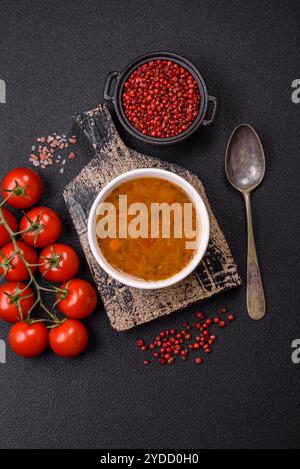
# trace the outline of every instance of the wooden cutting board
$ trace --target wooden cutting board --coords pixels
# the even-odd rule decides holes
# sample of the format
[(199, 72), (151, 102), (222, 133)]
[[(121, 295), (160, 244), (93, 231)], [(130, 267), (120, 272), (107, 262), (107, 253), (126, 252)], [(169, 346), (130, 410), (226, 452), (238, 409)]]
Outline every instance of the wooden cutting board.
[[(228, 245), (212, 211), (201, 182), (194, 174), (176, 165), (148, 156), (139, 153), (126, 147), (118, 134), (106, 104), (79, 115), (74, 118), (95, 149), (95, 156), (90, 162), (66, 188), (64, 192), (64, 197), (80, 240), (112, 327), (119, 331), (123, 331), (186, 307), (221, 292), (240, 285), (241, 280)], [(89, 248), (87, 233), (87, 222), (90, 209), (98, 193), (110, 180), (129, 170), (146, 167), (155, 167), (171, 171), (181, 176), (190, 182), (201, 195), (208, 210), (211, 226), (210, 240), (208, 250), (197, 271), (177, 285), (165, 289), (155, 290), (141, 290), (128, 287), (114, 280), (101, 269), (95, 260)]]

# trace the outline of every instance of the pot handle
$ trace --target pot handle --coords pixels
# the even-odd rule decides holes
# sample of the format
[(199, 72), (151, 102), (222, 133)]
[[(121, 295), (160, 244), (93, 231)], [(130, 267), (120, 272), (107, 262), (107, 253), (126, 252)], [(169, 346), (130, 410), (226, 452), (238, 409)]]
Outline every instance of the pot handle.
[(111, 95), (109, 94), (113, 81), (115, 80), (117, 81), (120, 75), (120, 73), (115, 71), (113, 71), (109, 73), (107, 77), (104, 89), (104, 93), (103, 93), (105, 101), (106, 100), (112, 102), (113, 100), (113, 95)]
[(209, 104), (212, 103), (212, 106), (211, 117), (207, 119), (204, 119), (203, 124), (204, 125), (209, 125), (214, 121), (216, 113), (218, 106), (218, 100), (216, 97), (209, 95), (208, 98), (208, 109), (210, 108)]

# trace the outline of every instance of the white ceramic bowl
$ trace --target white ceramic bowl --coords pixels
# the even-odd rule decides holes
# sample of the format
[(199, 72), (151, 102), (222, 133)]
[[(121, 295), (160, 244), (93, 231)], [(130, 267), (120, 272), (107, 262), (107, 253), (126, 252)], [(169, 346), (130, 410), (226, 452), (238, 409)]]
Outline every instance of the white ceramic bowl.
[[(130, 171), (123, 174), (110, 181), (100, 192), (96, 198), (90, 211), (88, 223), (88, 237), (91, 250), (98, 263), (105, 272), (118, 281), (131, 287), (142, 289), (156, 289), (168, 287), (179, 282), (192, 273), (201, 261), (207, 249), (210, 232), (210, 226), (208, 213), (202, 198), (192, 185), (181, 177), (171, 172), (165, 170), (150, 168), (144, 168)], [(96, 237), (96, 225), (97, 209), (101, 202), (103, 202), (113, 190), (121, 184), (129, 180), (136, 179), (143, 177), (152, 177), (159, 178), (170, 181), (185, 191), (195, 206), (198, 218), (200, 229), (199, 243), (194, 256), (188, 265), (179, 272), (169, 278), (158, 281), (147, 281), (130, 276), (116, 269), (110, 265), (102, 253), (98, 245)]]

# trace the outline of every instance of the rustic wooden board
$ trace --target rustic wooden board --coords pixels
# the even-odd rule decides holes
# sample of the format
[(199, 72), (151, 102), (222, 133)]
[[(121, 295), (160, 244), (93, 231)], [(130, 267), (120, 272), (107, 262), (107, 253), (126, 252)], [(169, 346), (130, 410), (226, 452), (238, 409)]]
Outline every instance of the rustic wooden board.
[[(126, 147), (120, 138), (112, 121), (109, 111), (104, 104), (97, 107), (74, 118), (92, 144), (95, 150), (95, 157), (65, 189), (64, 197), (101, 296), (112, 327), (119, 331), (127, 330), (135, 326), (168, 314), (210, 297), (223, 291), (241, 285), (241, 280), (227, 243), (218, 225), (206, 196), (204, 188), (200, 180), (192, 173), (178, 166), (139, 153)], [(191, 183), (201, 195), (208, 209), (211, 225), (211, 234), (208, 250), (202, 262), (196, 272), (180, 283), (172, 287), (159, 290), (140, 290), (124, 286), (107, 275), (97, 264), (89, 248), (87, 234), (87, 222), (90, 208), (98, 193), (110, 180), (123, 173), (130, 170), (145, 167), (155, 167), (165, 169), (177, 173)]]

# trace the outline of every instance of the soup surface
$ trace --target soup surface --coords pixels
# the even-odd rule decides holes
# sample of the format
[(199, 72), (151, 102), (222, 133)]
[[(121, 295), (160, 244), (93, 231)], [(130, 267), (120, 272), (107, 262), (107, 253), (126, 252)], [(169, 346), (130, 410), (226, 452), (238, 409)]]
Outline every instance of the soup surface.
[[(186, 193), (178, 186), (164, 179), (149, 177), (144, 177), (125, 182), (112, 191), (105, 201), (113, 205), (116, 215), (116, 231), (113, 236), (103, 237), (104, 220), (108, 212), (104, 210), (97, 217), (97, 242), (106, 260), (116, 269), (128, 275), (147, 281), (159, 281), (170, 277), (181, 271), (191, 260), (194, 256), (199, 233), (199, 227), (195, 207)], [(168, 217), (166, 211), (164, 216), (162, 211), (157, 204), (167, 203), (169, 208), (172, 204), (176, 204), (176, 210), (170, 209)], [(138, 210), (132, 212), (129, 207), (136, 203), (142, 204), (147, 208), (147, 212)], [(120, 205), (120, 196), (127, 196), (127, 203), (128, 211), (126, 214)], [(131, 236), (133, 226), (139, 230), (144, 227), (143, 233), (139, 232), (135, 238)], [(120, 225), (128, 231), (126, 237), (120, 235)], [(155, 233), (152, 227), (153, 220), (159, 221)], [(190, 231), (187, 231), (186, 226), (187, 219), (190, 220)], [(184, 211), (189, 205), (189, 215)], [(176, 217), (181, 212), (182, 218)], [(186, 246), (193, 241), (193, 246)], [(98, 228), (102, 221), (102, 229)]]

